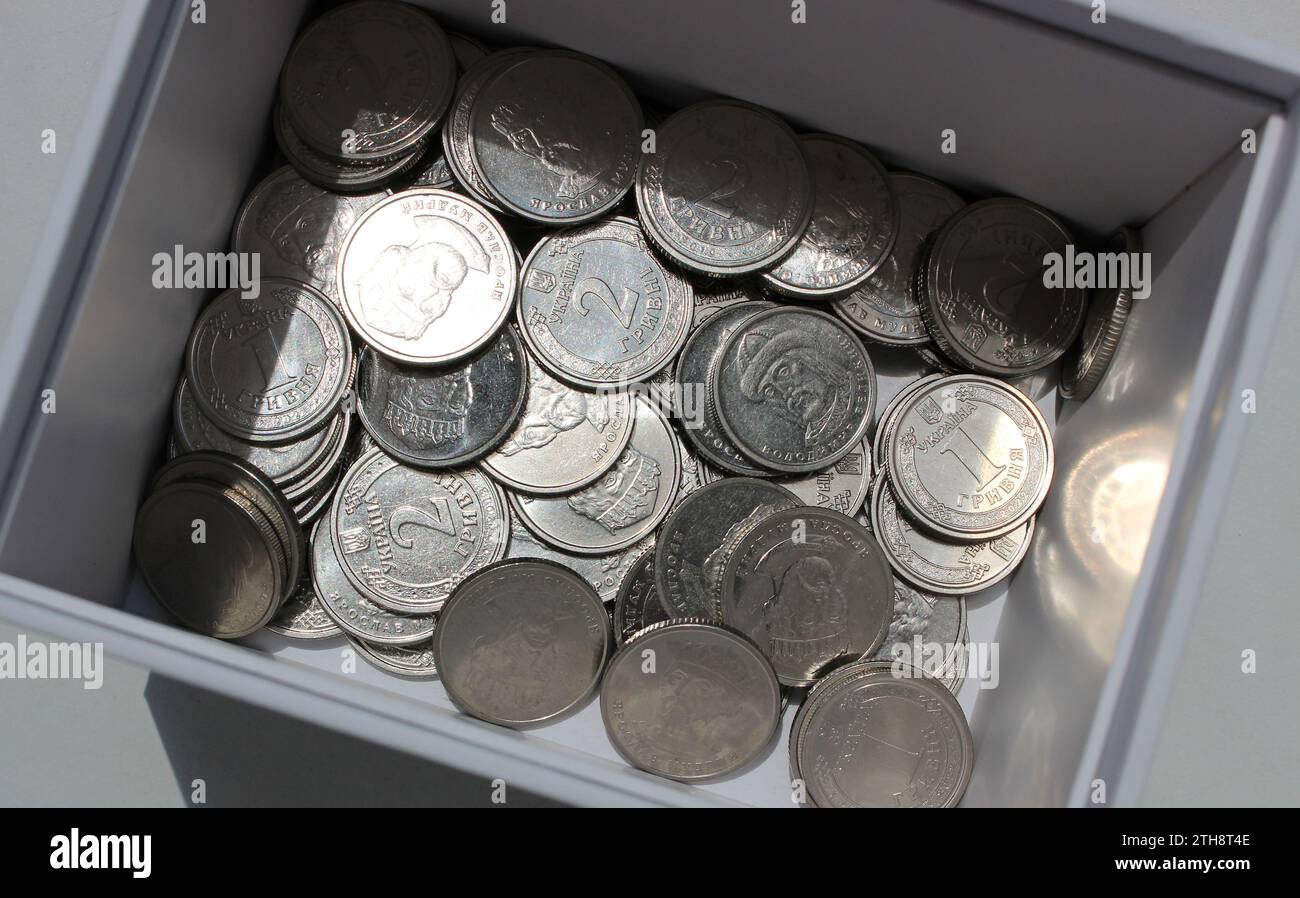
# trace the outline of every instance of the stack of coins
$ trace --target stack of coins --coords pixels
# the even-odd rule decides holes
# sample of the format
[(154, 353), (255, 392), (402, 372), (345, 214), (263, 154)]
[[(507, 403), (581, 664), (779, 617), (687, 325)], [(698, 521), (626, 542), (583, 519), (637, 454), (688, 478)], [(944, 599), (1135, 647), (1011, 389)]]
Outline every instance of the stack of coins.
[[(787, 697), (806, 692), (790, 733), (791, 769), (813, 805), (956, 804), (970, 776), (974, 748), (956, 693), (966, 675), (967, 596), (1005, 581), (1025, 556), (1053, 474), (1052, 436), (1033, 402), (1003, 381), (1046, 368), (1072, 348), (1088, 308), (1082, 292), (1041, 286), (1042, 256), (1073, 241), (1053, 214), (1018, 198), (965, 201), (947, 186), (915, 173), (887, 171), (866, 147), (833, 134), (798, 134), (771, 112), (738, 100), (709, 100), (666, 115), (640, 100), (607, 64), (564, 49), (488, 48), (399, 3), (366, 0), (338, 6), (307, 25), (287, 55), (270, 127), (285, 158), (246, 198), (232, 231), (235, 250), (262, 255), (260, 289), (218, 294), (197, 318), (176, 395), (171, 455), (140, 512), (134, 547), (147, 583), (185, 625), (231, 639), (263, 627), (320, 645), (342, 635), (375, 667), (398, 676), (437, 679), (463, 712), (506, 727), (537, 727), (569, 714), (597, 695), (610, 742), (631, 765), (684, 782), (738, 775), (754, 764), (780, 728)], [(1093, 312), (1073, 383), (1081, 396), (1101, 377), (1129, 307), (1121, 294)], [(878, 417), (876, 361), (912, 349), (930, 372), (905, 387)], [(916, 640), (943, 645), (939, 654), (908, 654)], [(207, 542), (188, 542), (197, 519), (208, 521)]]

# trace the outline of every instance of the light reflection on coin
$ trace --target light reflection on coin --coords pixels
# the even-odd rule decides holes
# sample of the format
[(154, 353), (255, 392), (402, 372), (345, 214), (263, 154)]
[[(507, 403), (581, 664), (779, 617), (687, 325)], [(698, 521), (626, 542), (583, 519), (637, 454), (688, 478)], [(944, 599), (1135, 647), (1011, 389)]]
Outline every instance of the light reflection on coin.
[(962, 597), (942, 597), (920, 591), (895, 577), (894, 586), (894, 611), (885, 640), (875, 652), (861, 660), (902, 661), (945, 683), (954, 675), (959, 653), (963, 651), (967, 622), (966, 600)]
[[(1059, 393), (1065, 398), (1080, 401), (1086, 400), (1100, 383), (1116, 352), (1127, 322), (1133, 299), (1132, 287), (1112, 287), (1093, 291), (1085, 322), (1078, 341), (1064, 357)], [(1130, 258), (1142, 251), (1141, 235), (1135, 229), (1124, 227), (1110, 238), (1107, 252), (1128, 254)]]
[(795, 478), (782, 478), (777, 481), (797, 496), (803, 503), (814, 507), (830, 509), (851, 516), (861, 507), (871, 482), (872, 449), (865, 439), (858, 446), (828, 468)]
[(617, 642), (621, 644), (634, 634), (648, 626), (665, 621), (668, 617), (659, 601), (655, 586), (654, 560), (655, 556), (655, 547), (653, 541), (642, 548), (625, 576), (617, 594), (613, 614), (614, 635)]
[(432, 648), (432, 638), (410, 645), (385, 645), (373, 644), (360, 639), (349, 637), (350, 643), (367, 663), (386, 673), (412, 679), (436, 679), (438, 675)]
[(300, 176), (311, 183), (334, 193), (347, 194), (368, 194), (381, 189), (384, 184), (410, 170), (419, 160), (424, 149), (422, 144), (387, 161), (377, 162), (343, 161), (320, 154), (304, 143), (289, 123), (285, 114), (283, 104), (277, 103), (273, 113), (273, 129), (277, 144), (283, 154)]

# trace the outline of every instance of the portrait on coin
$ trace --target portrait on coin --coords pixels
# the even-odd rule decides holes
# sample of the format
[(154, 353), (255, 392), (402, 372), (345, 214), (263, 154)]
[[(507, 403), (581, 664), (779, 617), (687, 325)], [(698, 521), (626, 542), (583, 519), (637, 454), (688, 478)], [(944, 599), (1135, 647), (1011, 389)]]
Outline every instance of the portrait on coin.
[(474, 397), (474, 388), (471, 378), (472, 366), (467, 365), (443, 376), (431, 377), (397, 368), (388, 379), (387, 399), (383, 418), (392, 434), (407, 447), (414, 449), (440, 445), (463, 437)]
[[(521, 103), (500, 103), (491, 111), (492, 128), (505, 138), (516, 152), (536, 161), (560, 180), (554, 194), (564, 198), (578, 198), (590, 189), (610, 163), (600, 153), (587, 151), (573, 141), (581, 129), (579, 119), (586, 116), (585, 110), (554, 106), (546, 112), (531, 111)], [(567, 111), (574, 121), (564, 121), (560, 115)]]
[(567, 503), (573, 511), (596, 522), (612, 534), (642, 521), (654, 512), (662, 470), (657, 461), (629, 446), (612, 469), (594, 484), (570, 496)]
[(684, 758), (717, 757), (733, 750), (736, 734), (762, 728), (759, 716), (744, 699), (745, 690), (730, 682), (710, 666), (681, 661), (667, 675), (657, 691), (657, 706), (641, 725), (648, 741), (671, 757)]
[(352, 205), (297, 177), (286, 181), (265, 204), (255, 224), (257, 234), (274, 248), (276, 258), (288, 268), (271, 271), (292, 275), (310, 283), (324, 286), (327, 293), (334, 294), (334, 271), (337, 260), (337, 252), (356, 217)]
[(824, 439), (833, 437), (836, 426), (844, 419), (852, 402), (853, 377), (818, 343), (815, 335), (796, 329), (759, 328), (742, 335), (735, 363), (738, 369), (740, 390), (746, 399), (764, 407), (801, 430), (804, 447), (814, 446)]
[(522, 451), (540, 448), (549, 444), (561, 434), (586, 423), (598, 430), (603, 430), (609, 422), (610, 412), (604, 397), (582, 393), (553, 380), (533, 364), (529, 372), (530, 386), (521, 420), (515, 431), (497, 450), (502, 456), (512, 456)]

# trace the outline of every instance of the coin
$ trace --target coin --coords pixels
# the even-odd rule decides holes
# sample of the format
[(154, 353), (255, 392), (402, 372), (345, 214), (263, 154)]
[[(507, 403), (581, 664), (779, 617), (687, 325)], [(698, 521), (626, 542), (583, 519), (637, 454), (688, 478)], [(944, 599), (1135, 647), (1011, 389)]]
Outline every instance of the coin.
[[(1116, 352), (1127, 322), (1133, 299), (1132, 287), (1121, 286), (1094, 290), (1079, 340), (1065, 355), (1059, 388), (1062, 397), (1082, 402), (1090, 396), (1105, 374)], [(1143, 251), (1141, 237), (1136, 230), (1126, 227), (1113, 234), (1108, 242), (1107, 252), (1124, 254), (1130, 258)]]
[(514, 429), (496, 449), (481, 460), (482, 467), (495, 479), (514, 490), (543, 495), (570, 493), (595, 481), (608, 471), (621, 456), (632, 434), (632, 397), (623, 391), (594, 393), (572, 387), (553, 379), (533, 361), (528, 366), (528, 389), (524, 409)]
[(665, 417), (647, 400), (639, 396), (636, 402), (637, 415), (631, 438), (615, 465), (591, 485), (565, 496), (531, 497), (516, 492), (509, 495), (511, 506), (522, 522), (540, 538), (560, 550), (585, 555), (602, 555), (632, 545), (653, 532), (669, 511), (681, 481), (681, 461), (679, 445)]
[(133, 539), (134, 554), (143, 579), (161, 605), (191, 630), (219, 638), (234, 639), (249, 635), (271, 621), (285, 600), (286, 561), (270, 524), (254, 504), (233, 489), (205, 481), (189, 480), (165, 485), (152, 491), (137, 513)]
[(331, 535), (344, 575), (360, 593), (382, 607), (402, 613), (423, 614), (439, 609), (454, 586), (469, 574), (504, 556), (509, 519), (498, 489), (476, 469), (427, 471), (406, 466), (375, 448), (356, 460), (341, 481), (331, 513)]
[(343, 402), (340, 411), (327, 426), (327, 441), (322, 453), (292, 481), (278, 483), (288, 501), (297, 503), (305, 496), (316, 492), (337, 474), (348, 442), (351, 420), (350, 403)]
[(872, 154), (855, 142), (831, 134), (808, 134), (798, 138), (813, 175), (815, 200), (809, 225), (792, 252), (773, 268), (763, 274), (764, 283), (779, 292), (803, 299), (828, 299), (854, 289), (872, 275), (888, 257), (899, 230), (899, 205), (888, 173)]
[(613, 621), (615, 639), (620, 645), (634, 634), (648, 626), (669, 619), (659, 601), (655, 586), (655, 544), (650, 540), (640, 551), (619, 587), (614, 606)]
[(294, 42), (284, 63), (279, 96), (290, 124), (306, 144), (321, 154), (342, 160), (376, 161), (388, 159), (418, 146), (440, 122), (450, 102), (456, 79), (456, 62), (451, 45), (441, 27), (427, 14), (406, 4), (365, 0), (337, 7), (312, 20)]
[(887, 405), (876, 426), (873, 448), (874, 463), (876, 470), (883, 470), (887, 463), (887, 450), (891, 440), (890, 429), (895, 420), (897, 408), (911, 392), (930, 382), (944, 376), (934, 372), (904, 386)]
[(479, 92), (489, 77), (512, 58), (526, 51), (518, 47), (494, 52), (470, 66), (459, 80), (454, 101), (442, 133), (444, 153), (453, 176), (469, 195), (491, 210), (499, 211), (475, 165), (471, 150), (469, 131), (474, 104)]
[(313, 288), (286, 278), (262, 279), (257, 298), (248, 298), (238, 289), (224, 290), (201, 311), (190, 338), (186, 359), (186, 372), (197, 404), (206, 417), (227, 432), (250, 442), (287, 442), (311, 432), (334, 414), (345, 390), (352, 362), (351, 343), (347, 328), (333, 303)]
[(418, 145), (407, 152), (382, 162), (341, 161), (319, 153), (305, 144), (289, 124), (282, 104), (277, 103), (273, 113), (273, 128), (276, 141), (281, 151), (296, 172), (307, 181), (317, 186), (336, 193), (369, 193), (379, 190), (387, 182), (409, 171), (420, 159), (424, 151), (424, 145)]
[(894, 611), (885, 640), (875, 652), (861, 660), (899, 661), (919, 669), (926, 674), (948, 684), (955, 673), (958, 657), (963, 650), (967, 623), (966, 600), (961, 597), (943, 597), (919, 591), (896, 577), (894, 583)]
[(328, 192), (304, 179), (291, 167), (283, 166), (261, 181), (246, 198), (236, 217), (232, 243), (236, 253), (259, 253), (262, 276), (288, 278), (308, 283), (337, 303), (336, 284), (337, 251), (352, 225), (365, 210), (388, 195), (387, 191), (347, 196)]
[(297, 588), (270, 622), (266, 623), (266, 629), (288, 638), (307, 639), (329, 638), (338, 635), (342, 632), (325, 611), (311, 584), (310, 576), (300, 576)]
[(657, 130), (656, 153), (643, 153), (636, 178), (636, 197), (640, 220), (648, 235), (668, 256), (686, 268), (706, 275), (734, 276), (765, 269), (782, 260), (793, 249), (807, 227), (813, 210), (813, 179), (799, 141), (790, 127), (770, 112), (740, 101), (720, 98), (696, 104), (674, 113)]
[(571, 711), (590, 697), (598, 686), (610, 649), (611, 638), (609, 617), (596, 593), (574, 572), (548, 561), (519, 559), (501, 562), (476, 573), (458, 586), (444, 608), (433, 641), (435, 661), (449, 698), (466, 714), (504, 726), (525, 727), (549, 722)]
[(928, 331), (944, 355), (979, 373), (1000, 376), (1019, 376), (1045, 367), (1059, 358), (1077, 338), (1086, 311), (1082, 289), (1045, 286), (1044, 263), (1049, 253), (1064, 253), (1074, 238), (1053, 214), (1021, 199), (995, 198), (974, 203), (955, 213), (933, 237), (933, 243), (918, 269), (923, 290), (916, 296)]
[(807, 687), (835, 661), (874, 652), (886, 635), (893, 612), (893, 576), (875, 539), (851, 517), (829, 510), (800, 506), (771, 513), (741, 538), (722, 575), (722, 621), (753, 638), (771, 662), (782, 684)]
[(413, 645), (387, 645), (373, 644), (349, 636), (350, 643), (360, 656), (374, 667), (387, 673), (411, 679), (435, 679), (439, 676), (432, 648), (432, 638)]
[(884, 263), (858, 289), (832, 302), (833, 311), (860, 333), (873, 340), (892, 345), (911, 346), (930, 342), (917, 302), (913, 276), (921, 246), (927, 238), (964, 205), (964, 201), (946, 186), (930, 178), (910, 172), (892, 172), (889, 176), (899, 207), (899, 230), (897, 239)]
[[(398, 178), (393, 187), (402, 189), (427, 188), (450, 190), (457, 188), (457, 183), (444, 153), (431, 144), (417, 164)], [(335, 275), (331, 270), (331, 279)]]
[(411, 615), (394, 613), (376, 604), (358, 592), (343, 572), (327, 520), (321, 519), (313, 530), (311, 540), (311, 581), (323, 610), (337, 627), (351, 636), (376, 645), (408, 645), (428, 640), (435, 629), (436, 617), (433, 613)]
[(946, 596), (962, 595), (991, 587), (1011, 575), (1027, 553), (1034, 530), (1034, 518), (1030, 519), (1015, 530), (983, 542), (954, 543), (937, 539), (921, 529), (915, 528), (904, 514), (900, 513), (886, 474), (882, 472), (872, 487), (870, 502), (872, 529), (885, 552), (889, 562), (899, 576), (924, 590)]
[(799, 499), (786, 488), (771, 482), (750, 478), (724, 478), (701, 488), (681, 503), (668, 518), (658, 536), (654, 567), (656, 592), (667, 616), (675, 618), (696, 617), (718, 619), (722, 614), (713, 597), (712, 581), (709, 575), (709, 562), (733, 530), (758, 508), (765, 507), (771, 510), (799, 505)]
[(862, 504), (870, 485), (872, 450), (865, 438), (858, 446), (826, 469), (794, 478), (783, 478), (777, 481), (793, 493), (804, 504), (816, 507), (830, 509), (848, 515), (853, 515)]
[(516, 315), (533, 355), (557, 378), (586, 387), (616, 386), (648, 378), (667, 367), (687, 339), (693, 311), (693, 294), (689, 283), (650, 251), (635, 221), (618, 217), (551, 235), (538, 243), (525, 262)]
[(463, 71), (487, 56), (489, 52), (486, 46), (477, 39), (461, 33), (451, 32), (447, 34), (459, 69)]
[(572, 570), (587, 581), (606, 604), (614, 602), (619, 589), (639, 554), (654, 543), (654, 537), (650, 536), (627, 548), (603, 555), (579, 555), (559, 550), (547, 544), (534, 535), (519, 521), (511, 519), (510, 543), (505, 557), (509, 559), (520, 558), (532, 558), (553, 561)]
[(368, 209), (345, 240), (338, 267), (339, 292), (348, 321), (365, 341), (392, 360), (416, 365), (447, 364), (469, 355), (492, 339), (506, 319), (514, 299), (518, 266), (512, 245), (498, 222), (476, 202), (448, 191), (422, 188), (400, 192)]
[(453, 367), (428, 368), (400, 365), (367, 348), (362, 351), (360, 376), (357, 388), (357, 408), (363, 424), (388, 454), (412, 466), (433, 468), (457, 466), (473, 460), (500, 444), (515, 426), (528, 389), (527, 369), (521, 344), (512, 327), (506, 325), (491, 344), (471, 358)]
[(763, 302), (762, 292), (755, 289), (747, 283), (728, 280), (710, 281), (706, 286), (697, 286), (694, 291), (695, 306), (691, 326), (692, 332), (707, 320), (726, 308), (745, 302)]
[(910, 668), (897, 678), (887, 662), (859, 662), (842, 667), (824, 678), (805, 700), (794, 720), (790, 742), (792, 776), (805, 784), (808, 804), (820, 807), (950, 807), (958, 805), (969, 782), (974, 760), (973, 738), (959, 704), (944, 685)]
[(795, 307), (778, 307), (749, 317), (733, 331), (722, 348), (714, 378), (717, 415), (725, 433), (750, 460), (781, 471), (793, 473), (819, 470), (835, 463), (859, 445), (873, 416), (876, 390), (875, 372), (863, 346), (847, 327), (826, 313)]
[(1041, 505), (1052, 483), (1054, 456), (1051, 436), (1039, 411), (1027, 397), (999, 381), (979, 375), (965, 374), (941, 378), (912, 393), (897, 410), (886, 468), (896, 501), (908, 517), (940, 537), (961, 542), (981, 542), (1009, 533), (1025, 525)]
[[(770, 742), (780, 723), (781, 690), (769, 664), (752, 641), (727, 629), (701, 621), (662, 623), (644, 630), (615, 653), (601, 688), (601, 712), (610, 741), (629, 764), (643, 770), (680, 781), (697, 781), (718, 778), (741, 769), (755, 759)], [(654, 661), (647, 671), (646, 652)]]
[(469, 128), (469, 146), (473, 162), (488, 192), (502, 207), (525, 218), (547, 224), (576, 223), (597, 219), (615, 208), (634, 181), (643, 124), (639, 103), (620, 76), (607, 66), (591, 57), (565, 50), (538, 50), (516, 55), (487, 75), (472, 105)]
[(746, 476), (769, 476), (769, 472), (756, 466), (745, 457), (726, 434), (718, 418), (716, 397), (713, 392), (714, 376), (724, 343), (728, 337), (743, 321), (760, 311), (777, 307), (772, 302), (740, 302), (728, 306), (706, 320), (690, 334), (680, 354), (674, 373), (678, 408), (677, 415), (687, 440), (709, 462), (731, 473)]

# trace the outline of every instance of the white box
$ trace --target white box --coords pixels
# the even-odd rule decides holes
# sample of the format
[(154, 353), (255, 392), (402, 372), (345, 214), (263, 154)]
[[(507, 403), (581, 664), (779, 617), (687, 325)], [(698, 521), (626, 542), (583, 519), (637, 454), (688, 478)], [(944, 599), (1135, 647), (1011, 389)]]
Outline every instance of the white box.
[[(807, 0), (807, 24), (794, 24), (786, 0), (506, 1), (507, 23), (494, 26), (487, 0), (424, 0), (446, 25), (501, 44), (556, 44), (590, 52), (621, 68), (637, 88), (675, 104), (718, 91), (769, 106), (801, 129), (834, 131), (864, 141), (892, 165), (920, 170), (974, 192), (1019, 194), (1062, 213), (1083, 239), (1125, 223), (1140, 225), (1156, 271), (1152, 295), (1137, 307), (1111, 374), (1086, 404), (1060, 404), (1053, 391), (1036, 397), (1057, 434), (1058, 472), (1027, 560), (1009, 585), (970, 601), (971, 637), (1000, 646), (1000, 686), (986, 691), (969, 682), (961, 692), (978, 752), (966, 804), (1085, 804), (1094, 778), (1107, 780), (1109, 803), (1132, 803), (1138, 795), (1244, 425), (1239, 394), (1252, 383), (1280, 304), (1300, 230), (1294, 97), (1300, 85), (1300, 60), (1110, 4), (1107, 23), (1094, 23), (1086, 0)], [(439, 684), (399, 681), (362, 665), (350, 676), (339, 672), (339, 642), (306, 647), (264, 633), (237, 645), (200, 637), (172, 626), (132, 573), (129, 534), (145, 482), (160, 460), (182, 349), (203, 293), (152, 289), (152, 256), (179, 243), (193, 250), (225, 250), (236, 206), (266, 164), (269, 115), (280, 64), (308, 3), (211, 0), (205, 24), (190, 22), (188, 1), (127, 3), (64, 185), (0, 360), (0, 617), (58, 637), (105, 642), (108, 651), (176, 678), (534, 792), (577, 803), (791, 805), (784, 736), (755, 769), (719, 783), (687, 788), (628, 769), (608, 745), (595, 704), (557, 725), (520, 735), (454, 713)], [(911, 374), (892, 357), (884, 359), (883, 402)], [(941, 153), (942, 134), (956, 132), (957, 153)], [(56, 413), (40, 411), (45, 390), (55, 390)], [(1246, 129), (1256, 132), (1257, 153), (1241, 151)]]

